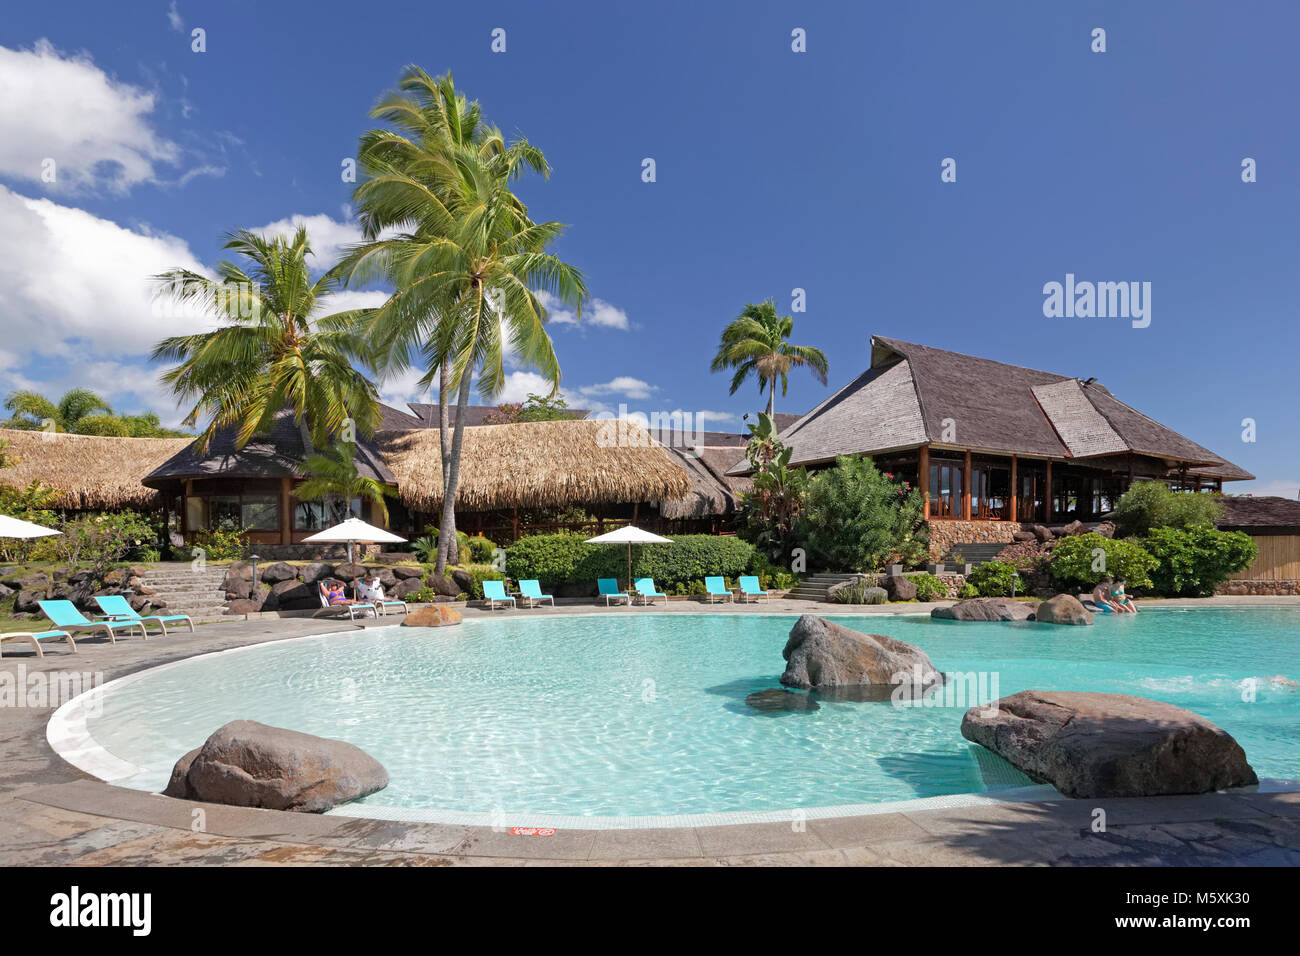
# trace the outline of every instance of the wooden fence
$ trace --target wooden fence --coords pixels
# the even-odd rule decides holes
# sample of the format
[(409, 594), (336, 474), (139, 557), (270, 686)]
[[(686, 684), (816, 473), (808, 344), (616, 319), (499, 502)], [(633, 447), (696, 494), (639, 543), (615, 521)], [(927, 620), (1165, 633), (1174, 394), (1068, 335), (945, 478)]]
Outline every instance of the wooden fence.
[(1251, 539), (1259, 547), (1259, 555), (1247, 569), (1232, 575), (1230, 580), (1300, 580), (1300, 535), (1284, 534), (1280, 535), (1251, 535)]

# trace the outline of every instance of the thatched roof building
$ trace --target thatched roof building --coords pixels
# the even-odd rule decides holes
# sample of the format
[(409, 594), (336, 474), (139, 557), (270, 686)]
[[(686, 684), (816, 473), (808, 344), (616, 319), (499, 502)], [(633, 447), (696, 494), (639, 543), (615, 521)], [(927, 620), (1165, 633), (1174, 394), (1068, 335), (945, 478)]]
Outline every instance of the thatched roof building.
[(88, 510), (154, 507), (158, 501), (158, 491), (143, 484), (145, 477), (188, 446), (192, 440), (188, 438), (137, 438), (107, 437), (8, 429), (0, 429), (0, 436), (9, 446), (7, 453), (16, 459), (16, 464), (0, 469), (0, 485), (22, 489), (36, 480), (63, 493), (54, 506), (68, 510)]
[[(606, 422), (586, 420), (563, 420), (466, 428), (464, 438), (457, 506), (469, 511), (486, 511), (519, 508), (563, 508), (576, 502), (588, 504), (655, 501), (680, 497), (690, 491), (690, 480), (675, 459), (635, 423), (624, 422), (623, 440), (608, 441)], [(398, 485), (400, 500), (411, 510), (434, 514), (441, 510), (441, 457), (438, 429), (380, 432), (375, 440)]]

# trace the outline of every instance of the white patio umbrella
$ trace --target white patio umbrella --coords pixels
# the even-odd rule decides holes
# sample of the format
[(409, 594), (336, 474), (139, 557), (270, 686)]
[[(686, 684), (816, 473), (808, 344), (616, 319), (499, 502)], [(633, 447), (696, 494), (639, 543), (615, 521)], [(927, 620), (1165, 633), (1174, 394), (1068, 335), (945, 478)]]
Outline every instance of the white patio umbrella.
[(632, 588), (631, 559), (631, 547), (633, 543), (672, 544), (671, 540), (633, 526), (629, 525), (586, 540), (585, 543), (600, 544), (626, 543), (628, 560), (628, 587)]
[(18, 538), (27, 539), (62, 534), (60, 531), (5, 515), (0, 515), (0, 538)]
[(356, 517), (351, 517), (335, 525), (302, 540), (308, 543), (343, 543), (347, 544), (349, 564), (353, 559), (353, 545), (358, 544), (366, 544), (402, 543), (408, 540), (386, 530), (367, 523)]

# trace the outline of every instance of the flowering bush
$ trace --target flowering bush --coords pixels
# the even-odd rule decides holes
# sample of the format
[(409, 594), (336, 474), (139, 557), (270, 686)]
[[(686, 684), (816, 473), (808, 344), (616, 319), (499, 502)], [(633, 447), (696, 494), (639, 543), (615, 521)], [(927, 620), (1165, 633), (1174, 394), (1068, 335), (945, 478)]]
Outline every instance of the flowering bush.
[(130, 510), (118, 512), (85, 514), (63, 523), (60, 535), (42, 539), (35, 556), (56, 557), (74, 567), (81, 565), (88, 566), (96, 581), (102, 581), (103, 577), (113, 565), (128, 559), (138, 559), (140, 555), (157, 549), (158, 530), (149, 519)]
[(834, 467), (814, 475), (809, 483), (800, 529), (806, 537), (809, 552), (824, 567), (844, 571), (872, 572), (882, 570), (887, 563), (915, 564), (920, 561), (928, 549), (920, 495), (911, 485), (879, 471), (869, 458), (858, 456), (839, 456)]

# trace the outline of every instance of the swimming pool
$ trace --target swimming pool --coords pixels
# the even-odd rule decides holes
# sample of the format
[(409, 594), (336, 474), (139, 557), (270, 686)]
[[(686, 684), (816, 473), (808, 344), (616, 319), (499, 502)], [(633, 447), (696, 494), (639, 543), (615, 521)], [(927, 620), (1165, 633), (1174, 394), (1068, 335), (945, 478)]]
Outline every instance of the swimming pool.
[[(958, 729), (965, 706), (908, 707), (822, 699), (814, 710), (757, 710), (745, 698), (778, 685), (782, 648), (795, 617), (739, 614), (642, 614), (626, 611), (600, 615), (473, 620), (445, 629), (375, 628), (279, 642), (198, 657), (135, 675), (111, 687), (86, 727), (100, 747), (128, 765), (115, 784), (156, 791), (165, 785), (174, 761), (230, 719), (247, 719), (353, 742), (389, 769), (391, 785), (343, 812), (447, 820), (446, 814), (648, 817), (844, 807), (1026, 785), (1030, 781), (999, 758), (963, 740)], [(1032, 688), (1129, 693), (1167, 701), (1205, 715), (1237, 738), (1260, 777), (1300, 778), (1300, 689), (1270, 678), (1300, 679), (1300, 608), (1153, 609), (1134, 617), (1100, 616), (1092, 629), (1025, 624), (937, 622), (921, 616), (833, 617), (847, 626), (916, 643), (946, 672), (982, 672), (996, 680), (995, 696)]]

